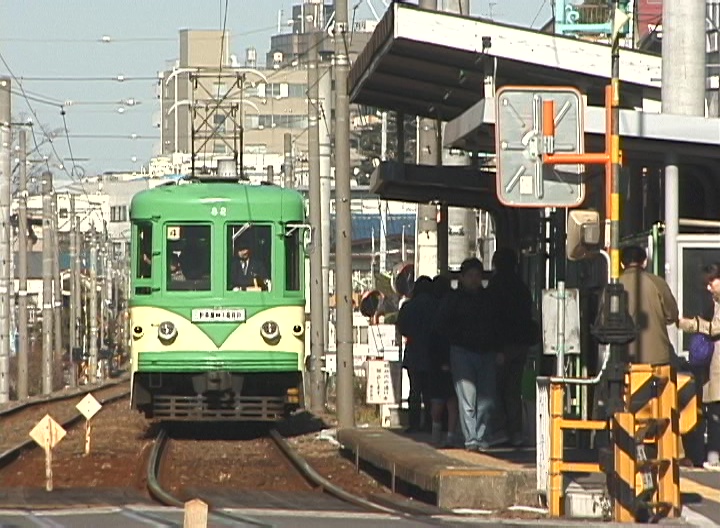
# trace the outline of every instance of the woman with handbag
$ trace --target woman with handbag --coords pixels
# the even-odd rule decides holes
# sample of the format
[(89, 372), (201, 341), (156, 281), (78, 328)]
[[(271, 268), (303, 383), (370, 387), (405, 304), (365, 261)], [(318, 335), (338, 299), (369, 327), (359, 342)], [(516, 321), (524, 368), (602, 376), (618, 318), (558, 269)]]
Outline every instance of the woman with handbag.
[(703, 403), (707, 425), (707, 453), (706, 462), (702, 465), (705, 469), (713, 471), (720, 471), (720, 323), (720, 262), (707, 266), (704, 270), (704, 278), (714, 301), (714, 311), (712, 320), (708, 321), (698, 316), (688, 318), (682, 317), (678, 322), (678, 327), (684, 332), (700, 334), (708, 337), (693, 337), (690, 348), (689, 362), (697, 366), (708, 366), (708, 380), (703, 387)]

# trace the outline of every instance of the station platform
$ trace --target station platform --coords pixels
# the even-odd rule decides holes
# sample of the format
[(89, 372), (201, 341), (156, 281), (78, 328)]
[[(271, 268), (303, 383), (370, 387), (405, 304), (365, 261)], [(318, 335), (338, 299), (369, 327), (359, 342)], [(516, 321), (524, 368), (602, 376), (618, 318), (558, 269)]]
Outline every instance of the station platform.
[(519, 504), (536, 504), (536, 477), (534, 451), (528, 454), (517, 449), (518, 457), (501, 457), (489, 454), (468, 452), (461, 449), (437, 449), (428, 444), (429, 435), (404, 435), (398, 430), (378, 428), (339, 429), (336, 436), (339, 442), (355, 455), (356, 462), (364, 461), (390, 474), (391, 486), (395, 486), (398, 481), (414, 486), (425, 492), (433, 494), (436, 505), (441, 508), (451, 510), (460, 508), (479, 509), (502, 509)]
[[(463, 509), (483, 509), (500, 510), (515, 506), (538, 506), (535, 445), (518, 448), (502, 447), (494, 448), (484, 453), (467, 452), (463, 449), (437, 449), (431, 445), (429, 434), (405, 434), (401, 429), (373, 428), (339, 429), (336, 437), (345, 449), (353, 453), (357, 464), (366, 463), (389, 474), (391, 486), (410, 486), (425, 492), (439, 508), (450, 510)], [(681, 489), (683, 505), (683, 517), (689, 521), (688, 525), (720, 526), (720, 473), (693, 468), (681, 468)], [(591, 452), (569, 452), (567, 456), (577, 461), (584, 461), (593, 456)], [(593, 475), (594, 478), (578, 480), (581, 489), (594, 480), (601, 486), (602, 475)]]

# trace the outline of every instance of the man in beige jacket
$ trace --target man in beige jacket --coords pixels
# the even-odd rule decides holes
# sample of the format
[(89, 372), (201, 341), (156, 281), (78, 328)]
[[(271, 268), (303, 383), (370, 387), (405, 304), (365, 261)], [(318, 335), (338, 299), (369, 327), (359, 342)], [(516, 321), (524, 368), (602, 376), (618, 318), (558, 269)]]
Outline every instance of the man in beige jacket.
[(715, 345), (713, 353), (708, 369), (708, 380), (703, 389), (703, 402), (705, 418), (707, 422), (707, 458), (704, 464), (705, 469), (713, 471), (720, 471), (720, 340), (720, 290), (720, 262), (707, 266), (704, 270), (704, 277), (707, 287), (713, 298), (714, 304), (714, 313), (712, 321), (707, 321), (699, 317), (681, 318), (677, 324), (683, 332), (707, 334), (715, 340)]
[(679, 314), (677, 303), (669, 287), (664, 279), (645, 271), (647, 263), (647, 255), (644, 249), (638, 246), (632, 246), (622, 249), (621, 260), (623, 271), (619, 281), (627, 292), (629, 313), (638, 329), (637, 338), (627, 346), (631, 363), (659, 365), (669, 364), (675, 353), (667, 333), (667, 326), (676, 324)]

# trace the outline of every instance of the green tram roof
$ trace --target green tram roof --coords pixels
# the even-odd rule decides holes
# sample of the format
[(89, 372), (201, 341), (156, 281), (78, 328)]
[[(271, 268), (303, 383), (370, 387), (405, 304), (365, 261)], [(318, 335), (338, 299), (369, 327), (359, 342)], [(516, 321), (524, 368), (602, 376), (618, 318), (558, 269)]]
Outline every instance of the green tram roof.
[(130, 219), (150, 219), (154, 217), (188, 220), (206, 220), (210, 218), (209, 211), (214, 207), (227, 209), (227, 218), (259, 221), (300, 220), (304, 218), (304, 201), (302, 195), (297, 191), (272, 185), (253, 185), (230, 182), (196, 182), (180, 185), (163, 185), (136, 194), (132, 200), (130, 210)]

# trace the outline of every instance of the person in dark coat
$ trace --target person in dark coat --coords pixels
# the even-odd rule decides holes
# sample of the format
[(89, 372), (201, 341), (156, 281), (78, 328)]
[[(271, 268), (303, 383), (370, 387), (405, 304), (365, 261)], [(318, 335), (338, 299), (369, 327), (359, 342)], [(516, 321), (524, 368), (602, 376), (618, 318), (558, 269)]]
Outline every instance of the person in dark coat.
[[(522, 379), (528, 353), (529, 346), (533, 344), (539, 331), (532, 317), (533, 302), (531, 292), (517, 272), (518, 261), (516, 253), (512, 249), (504, 248), (496, 251), (493, 257), (494, 274), (490, 280), (486, 290), (498, 318), (499, 340), (500, 350), (503, 355), (502, 365), (498, 369), (497, 399), (495, 424), (497, 429), (494, 441), (498, 443), (509, 441), (516, 446), (523, 445), (522, 400)], [(504, 434), (500, 432), (504, 424)]]
[(458, 399), (460, 423), (465, 441), (465, 448), (469, 451), (484, 451), (490, 447), (490, 418), (495, 399), (496, 371), (496, 363), (499, 359), (494, 310), (482, 286), (483, 274), (483, 264), (478, 258), (469, 258), (462, 262), (460, 273), (460, 288), (446, 297), (438, 311), (436, 319), (436, 328), (440, 329), (450, 346), (451, 371)]
[(243, 290), (249, 288), (256, 288), (267, 289), (267, 284), (269, 277), (264, 264), (258, 259), (253, 257), (249, 244), (240, 239), (236, 244), (235, 249), (235, 255), (231, 262), (230, 271), (230, 279), (232, 290)]
[[(430, 353), (432, 382), (430, 388), (432, 427), (432, 442), (437, 446), (451, 447), (456, 444), (455, 434), (458, 421), (458, 403), (454, 388), (450, 365), (450, 344), (440, 328), (435, 328), (434, 323), (431, 332), (431, 346)], [(449, 279), (443, 275), (438, 275), (433, 280), (433, 294), (436, 300), (436, 311), (447, 295), (451, 295), (452, 291)], [(443, 419), (447, 410), (447, 435), (444, 442), (442, 438)]]
[(408, 399), (409, 415), (409, 427), (407, 432), (416, 432), (422, 429), (430, 431), (430, 412), (431, 404), (429, 394), (431, 366), (430, 355), (431, 330), (435, 309), (436, 301), (432, 294), (432, 280), (426, 276), (421, 276), (415, 281), (410, 300), (404, 303), (398, 315), (397, 326), (400, 333), (406, 340), (402, 366), (407, 369), (410, 385), (410, 390)]

